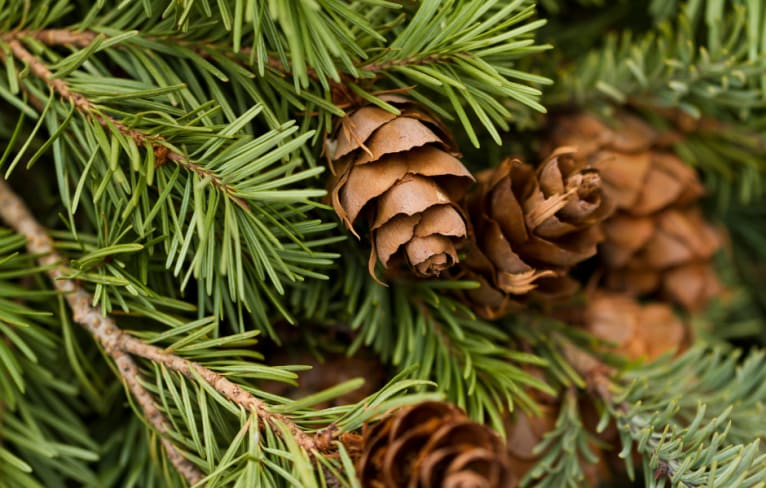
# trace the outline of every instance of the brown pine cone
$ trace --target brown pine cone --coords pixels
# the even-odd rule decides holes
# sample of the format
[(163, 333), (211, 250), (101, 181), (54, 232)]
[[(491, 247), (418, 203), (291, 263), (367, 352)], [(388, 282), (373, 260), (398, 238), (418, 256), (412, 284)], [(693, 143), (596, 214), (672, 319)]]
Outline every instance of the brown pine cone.
[(490, 319), (505, 315), (516, 307), (521, 297), (535, 290), (535, 296), (552, 299), (571, 295), (577, 288), (577, 283), (566, 275), (570, 268), (595, 254), (597, 243), (604, 239), (599, 223), (611, 214), (613, 207), (602, 191), (602, 182), (598, 170), (574, 160), (572, 148), (562, 147), (553, 152), (537, 170), (521, 161), (506, 159), (497, 169), (484, 171), (478, 175), (479, 187), (468, 196), (467, 205), (475, 231), (476, 243), (469, 247), (462, 267), (465, 271), (465, 278), (477, 281), (481, 284), (479, 289), (467, 292), (468, 299), (480, 315)]
[(656, 292), (690, 310), (698, 310), (722, 290), (709, 261), (721, 245), (719, 235), (703, 218), (696, 204), (703, 193), (703, 188), (694, 170), (672, 153), (662, 149), (662, 135), (637, 118), (626, 114), (619, 115), (616, 128), (611, 128), (592, 115), (581, 113), (557, 119), (553, 127), (552, 144), (570, 144), (578, 147), (577, 158), (584, 163), (591, 163), (599, 170), (604, 182), (604, 190), (616, 203), (618, 211), (604, 222), (605, 242), (601, 245), (599, 254), (603, 259), (607, 287), (613, 290), (628, 292), (635, 295), (646, 295)]
[(351, 231), (355, 233), (353, 226), (360, 215), (366, 214), (369, 219), (373, 247), (370, 262), (371, 274), (377, 257), (386, 268), (404, 259), (419, 277), (437, 276), (459, 260), (455, 245), (467, 236), (466, 225), (457, 203), (462, 197), (474, 179), (456, 156), (448, 132), (439, 122), (406, 98), (391, 95), (379, 97), (401, 111), (398, 116), (372, 105), (358, 108), (345, 117), (336, 138), (328, 144), (336, 176), (331, 183), (330, 197), (335, 211)]
[(464, 487), (511, 488), (516, 483), (504, 443), (498, 435), (486, 426), (469, 420), (461, 410), (447, 403), (431, 401), (398, 410), (365, 431), (363, 437), (363, 453), (357, 463), (357, 470), (362, 486), (372, 488), (460, 488)]
[(585, 329), (597, 337), (615, 344), (616, 351), (631, 360), (652, 360), (667, 352), (681, 352), (687, 344), (687, 327), (674, 313), (671, 307), (665, 303), (656, 303), (640, 304), (632, 297), (622, 294), (603, 292), (598, 292), (592, 295), (582, 310), (581, 322)]

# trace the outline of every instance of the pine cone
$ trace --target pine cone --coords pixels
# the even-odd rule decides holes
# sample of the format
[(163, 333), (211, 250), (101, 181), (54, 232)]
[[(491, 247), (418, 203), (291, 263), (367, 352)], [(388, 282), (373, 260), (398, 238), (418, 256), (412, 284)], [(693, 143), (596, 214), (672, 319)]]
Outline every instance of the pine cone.
[(367, 430), (363, 438), (363, 453), (357, 464), (361, 486), (376, 488), (454, 488), (467, 487), (510, 488), (514, 486), (515, 478), (510, 469), (508, 454), (501, 438), (488, 427), (469, 420), (461, 410), (447, 403), (439, 402), (426, 402), (398, 410)]
[(605, 241), (598, 252), (603, 259), (607, 288), (637, 295), (645, 295), (656, 292), (690, 310), (698, 310), (722, 290), (709, 261), (720, 246), (720, 239), (714, 229), (706, 223), (695, 204), (703, 194), (703, 188), (694, 171), (675, 155), (661, 149), (662, 136), (636, 117), (623, 114), (618, 117), (619, 126), (613, 130), (593, 116), (583, 113), (558, 119), (553, 129), (552, 144), (570, 144), (578, 147), (577, 159), (598, 168), (603, 179), (605, 192), (617, 203), (618, 211), (604, 223)]
[(467, 205), (475, 230), (476, 243), (469, 248), (464, 264), (465, 278), (480, 282), (480, 288), (466, 293), (478, 314), (491, 319), (507, 314), (517, 306), (521, 297), (535, 290), (535, 295), (551, 299), (572, 294), (577, 288), (577, 283), (566, 275), (570, 268), (595, 254), (597, 244), (604, 237), (599, 225), (612, 211), (613, 207), (602, 191), (600, 174), (588, 165), (576, 162), (571, 148), (562, 147), (553, 152), (538, 169), (517, 160), (504, 160), (497, 169), (484, 171), (478, 175), (479, 187), (469, 196)]
[(582, 312), (581, 322), (587, 331), (600, 338), (615, 344), (617, 352), (632, 360), (652, 360), (669, 351), (679, 352), (685, 347), (687, 336), (685, 325), (674, 313), (671, 307), (665, 303), (655, 303), (641, 304), (631, 297), (623, 294), (599, 292), (590, 297)]
[(403, 258), (419, 277), (437, 276), (458, 261), (455, 244), (466, 237), (466, 223), (456, 202), (462, 198), (474, 178), (456, 157), (448, 132), (440, 123), (409, 100), (398, 96), (380, 96), (384, 100), (400, 109), (399, 117), (373, 105), (362, 106), (345, 117), (336, 139), (329, 143), (336, 174), (330, 194), (333, 207), (345, 224), (356, 235), (353, 226), (358, 217), (364, 213), (369, 217), (373, 248), (370, 258), (370, 272), (374, 269), (376, 255), (386, 269)]

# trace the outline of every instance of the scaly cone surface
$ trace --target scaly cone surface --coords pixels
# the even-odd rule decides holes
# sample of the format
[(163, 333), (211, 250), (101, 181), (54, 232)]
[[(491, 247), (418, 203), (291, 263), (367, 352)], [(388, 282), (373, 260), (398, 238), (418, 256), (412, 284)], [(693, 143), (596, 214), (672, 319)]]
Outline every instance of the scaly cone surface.
[(499, 436), (487, 426), (472, 421), (458, 408), (448, 403), (431, 401), (397, 410), (367, 430), (363, 435), (361, 456), (356, 464), (362, 486), (373, 488), (428, 488), (432, 487), (453, 488), (469, 487), (510, 488), (515, 485), (515, 477), (511, 471), (510, 462), (505, 444)]
[(687, 326), (674, 313), (672, 307), (665, 303), (660, 302), (640, 303), (628, 295), (599, 291), (591, 296), (581, 311), (581, 317), (575, 322), (580, 322), (588, 332), (613, 344), (616, 352), (631, 360), (652, 360), (667, 352), (681, 352), (688, 340)]
[(386, 269), (403, 260), (420, 277), (436, 276), (459, 261), (456, 245), (467, 236), (466, 223), (457, 204), (473, 181), (473, 177), (459, 160), (448, 132), (438, 121), (408, 99), (393, 94), (379, 97), (400, 110), (398, 116), (373, 105), (366, 105), (352, 111), (343, 119), (337, 135), (329, 144), (335, 175), (331, 182), (330, 197), (335, 211), (353, 233), (356, 221), (364, 214), (369, 218), (372, 244), (370, 271), (373, 275), (376, 256)]
[(518, 307), (524, 296), (534, 291), (533, 296), (543, 300), (551, 300), (572, 295), (579, 285), (566, 274), (572, 267), (596, 253), (597, 245), (604, 237), (599, 224), (612, 213), (613, 206), (602, 190), (602, 179), (597, 169), (575, 160), (573, 148), (561, 147), (553, 152), (537, 169), (518, 160), (505, 159), (496, 169), (483, 171), (478, 176), (479, 186), (467, 199), (467, 207), (475, 232), (475, 243), (469, 247), (463, 267), (466, 279), (478, 281), (481, 285), (479, 289), (469, 291), (466, 295), (477, 313), (488, 319), (500, 317)]
[(642, 296), (659, 293), (662, 297), (680, 304), (689, 310), (698, 310), (722, 290), (709, 261), (721, 245), (717, 232), (704, 220), (697, 204), (703, 193), (703, 188), (694, 170), (672, 153), (662, 148), (662, 135), (637, 118), (627, 114), (619, 114), (615, 128), (611, 128), (592, 115), (581, 113), (556, 119), (553, 125), (552, 144), (568, 144), (578, 147), (577, 158), (584, 163), (591, 163), (600, 171), (606, 192), (616, 203), (618, 211), (604, 223), (605, 240), (600, 249), (608, 288)]

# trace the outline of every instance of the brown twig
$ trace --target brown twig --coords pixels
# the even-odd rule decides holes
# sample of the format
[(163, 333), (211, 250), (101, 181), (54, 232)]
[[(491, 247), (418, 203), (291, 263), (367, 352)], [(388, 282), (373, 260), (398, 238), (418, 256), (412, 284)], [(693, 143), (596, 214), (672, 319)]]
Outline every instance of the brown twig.
[[(47, 273), (56, 290), (63, 294), (73, 314), (73, 319), (89, 332), (103, 347), (105, 351), (115, 362), (122, 378), (143, 412), (147, 420), (158, 433), (164, 434), (168, 431), (169, 425), (153, 398), (141, 383), (138, 368), (132, 357), (124, 350), (120, 348), (120, 338), (123, 334), (113, 321), (91, 306), (93, 296), (76, 284), (73, 280), (64, 278), (61, 256), (54, 250), (53, 243), (43, 227), (39, 224), (25, 205), (5, 181), (0, 179), (0, 217), (12, 228), (26, 238), (28, 251), (32, 254), (41, 256), (37, 259), (42, 267), (47, 268)], [(191, 484), (198, 483), (204, 476), (165, 436), (161, 436), (161, 442), (170, 461), (180, 474)]]
[[(0, 37), (7, 41), (26, 37), (35, 39), (49, 46), (62, 45), (73, 45), (81, 47), (86, 47), (96, 39), (98, 34), (92, 31), (72, 31), (64, 29), (43, 29), (34, 31), (21, 31), (10, 33)], [(181, 46), (185, 47), (206, 58), (210, 58), (212, 52), (218, 52), (230, 59), (241, 62), (252, 57), (252, 48), (244, 46), (237, 52), (232, 51), (230, 46), (216, 43), (201, 43), (180, 38), (172, 38), (164, 37), (159, 40), (170, 40)], [(417, 58), (411, 58), (386, 61), (378, 63), (370, 63), (360, 66), (358, 70), (374, 73), (378, 73), (401, 66), (423, 65), (445, 61), (449, 58), (440, 54), (432, 54)], [(270, 57), (265, 61), (269, 67), (284, 74), (289, 74), (290, 70), (282, 64), (280, 60)], [(306, 72), (310, 78), (316, 79), (318, 75), (312, 68), (308, 67)]]
[(409, 58), (387, 61), (379, 63), (369, 63), (361, 67), (360, 70), (376, 73), (382, 72), (396, 67), (405, 66), (423, 65), (441, 62), (449, 59), (448, 57), (440, 54), (432, 54), (417, 58)]
[[(64, 260), (54, 248), (53, 242), (22, 201), (4, 181), (0, 179), (0, 218), (27, 240), (27, 248), (31, 254), (40, 255), (39, 262), (45, 268), (56, 289), (64, 295), (72, 311), (74, 320), (89, 332), (102, 346), (107, 354), (114, 360), (123, 379), (150, 423), (161, 434), (167, 432), (168, 424), (151, 395), (140, 383), (140, 373), (131, 355), (148, 359), (191, 378), (195, 373), (226, 398), (258, 416), (273, 426), (284, 425), (299, 445), (308, 452), (316, 451), (323, 452), (330, 449), (332, 437), (322, 430), (314, 436), (302, 431), (294, 422), (284, 415), (270, 412), (266, 403), (223, 376), (198, 364), (140, 340), (122, 331), (113, 320), (91, 305), (93, 296), (72, 279), (64, 278)], [(161, 438), (170, 459), (182, 475), (193, 484), (202, 478), (201, 474), (167, 439)]]
[(90, 31), (74, 31), (66, 29), (41, 29), (43, 30), (23, 31), (15, 31), (3, 34), (0, 38), (7, 42), (15, 39), (26, 38), (33, 38), (47, 45), (72, 45), (80, 47), (87, 47), (96, 39), (97, 33)]
[(94, 33), (88, 31), (75, 33), (64, 30), (44, 30), (32, 32), (22, 31), (3, 35), (1, 39), (7, 43), (14, 57), (28, 65), (34, 75), (41, 79), (63, 99), (73, 104), (79, 112), (94, 119), (107, 128), (112, 127), (135, 142), (137, 146), (148, 146), (156, 156), (155, 166), (160, 166), (167, 161), (171, 161), (209, 181), (211, 185), (227, 195), (242, 208), (249, 209), (247, 201), (235, 195), (235, 189), (230, 185), (222, 181), (217, 174), (188, 159), (187, 157), (171, 147), (161, 136), (147, 134), (139, 130), (131, 128), (120, 120), (100, 111), (95, 104), (80, 94), (72, 91), (63, 79), (56, 78), (47, 66), (24, 47), (20, 39), (26, 36), (48, 43), (53, 43), (85, 45), (97, 37)]
[(269, 412), (267, 404), (253, 395), (248, 391), (219, 374), (198, 364), (149, 344), (122, 332), (118, 343), (123, 350), (133, 355), (142, 357), (178, 372), (189, 378), (193, 378), (195, 372), (198, 375), (223, 396), (250, 412), (254, 412), (261, 418), (273, 425), (280, 423), (288, 428), (292, 436), (303, 449), (310, 452), (315, 450), (324, 451), (328, 449), (329, 442), (320, 442), (319, 437), (305, 433), (291, 420), (283, 415)]

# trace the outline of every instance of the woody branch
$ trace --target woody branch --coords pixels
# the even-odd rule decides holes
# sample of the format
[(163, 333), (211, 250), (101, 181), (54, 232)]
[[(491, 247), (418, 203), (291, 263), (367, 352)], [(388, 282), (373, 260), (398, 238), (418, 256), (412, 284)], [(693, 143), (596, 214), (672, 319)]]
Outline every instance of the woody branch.
[[(169, 424), (150, 393), (143, 387), (139, 370), (133, 355), (161, 364), (190, 378), (196, 374), (226, 398), (258, 416), (271, 425), (284, 425), (299, 445), (308, 452), (327, 450), (329, 440), (322, 435), (313, 436), (304, 432), (286, 416), (270, 412), (267, 404), (248, 391), (217, 373), (196, 363), (144, 342), (122, 331), (111, 317), (106, 316), (92, 306), (93, 296), (72, 279), (65, 278), (65, 260), (55, 249), (51, 239), (26, 206), (6, 182), (0, 179), (0, 219), (26, 239), (26, 247), (31, 254), (40, 256), (38, 260), (54, 286), (65, 298), (72, 312), (73, 319), (94, 337), (114, 361), (123, 380), (152, 427), (161, 434), (168, 432)], [(163, 435), (161, 442), (170, 460), (178, 471), (191, 485), (200, 482), (204, 475)]]
[[(170, 161), (195, 174), (202, 179), (207, 179), (213, 187), (225, 194), (241, 207), (247, 209), (249, 204), (243, 199), (234, 195), (235, 189), (221, 180), (218, 175), (190, 159), (174, 148), (162, 136), (149, 134), (130, 127), (123, 122), (102, 111), (91, 101), (79, 93), (73, 91), (63, 79), (55, 78), (54, 73), (38, 58), (27, 49), (21, 41), (25, 37), (39, 40), (47, 44), (67, 44), (85, 46), (92, 42), (97, 37), (94, 33), (86, 31), (78, 33), (65, 30), (47, 30), (31, 32), (21, 31), (0, 36), (0, 40), (7, 44), (12, 55), (19, 61), (29, 66), (30, 72), (43, 81), (61, 98), (73, 104), (80, 113), (96, 121), (106, 128), (114, 128), (122, 134), (132, 139), (138, 145), (150, 148), (155, 154), (157, 167)], [(4, 60), (5, 53), (0, 49), (0, 61)]]

